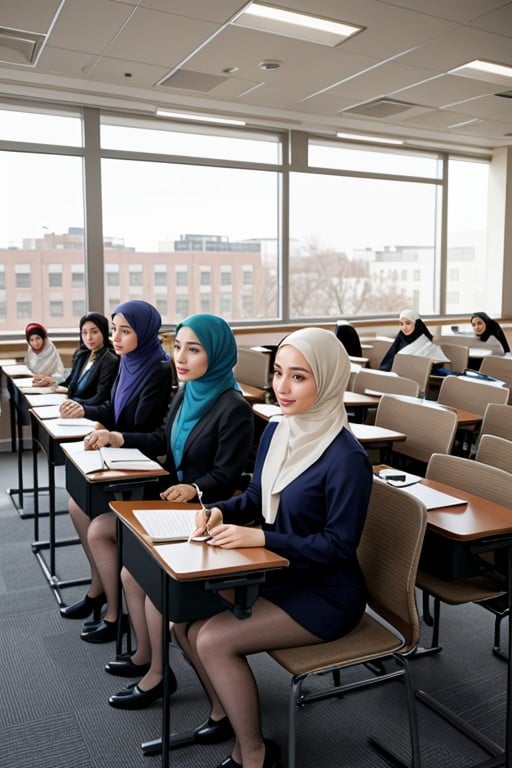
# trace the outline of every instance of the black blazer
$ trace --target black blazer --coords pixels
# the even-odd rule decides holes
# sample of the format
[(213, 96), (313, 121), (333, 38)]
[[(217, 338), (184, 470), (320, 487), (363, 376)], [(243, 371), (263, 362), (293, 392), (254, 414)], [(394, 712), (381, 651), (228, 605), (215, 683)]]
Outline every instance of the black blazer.
[(65, 380), (60, 383), (68, 388), (67, 397), (81, 404), (95, 405), (109, 400), (112, 386), (118, 371), (120, 358), (109, 347), (104, 347), (97, 355), (87, 374), (87, 378), (84, 388), (76, 395), (80, 373), (86, 363), (90, 353), (88, 349), (79, 349), (74, 353), (71, 371)]
[(113, 402), (118, 380), (114, 382), (109, 400), (98, 405), (84, 405), (85, 417), (100, 422), (107, 430), (126, 431), (147, 431), (151, 432), (159, 427), (165, 417), (172, 393), (172, 373), (169, 361), (162, 361), (156, 369), (152, 369), (142, 390), (126, 403), (117, 420), (115, 418)]
[[(239, 392), (231, 389), (223, 393), (193, 429), (186, 442), (180, 470), (183, 474), (183, 483), (196, 483), (203, 493), (203, 500), (209, 502), (229, 498), (237, 488), (240, 477), (246, 465), (252, 446), (254, 420), (251, 407)], [(162, 487), (166, 488), (179, 482), (170, 446), (171, 429), (183, 398), (183, 390), (179, 390), (172, 400), (165, 423), (155, 432), (143, 434), (123, 433), (125, 447), (137, 447), (144, 453), (152, 458), (159, 458), (165, 469), (169, 470), (170, 476), (162, 479)]]

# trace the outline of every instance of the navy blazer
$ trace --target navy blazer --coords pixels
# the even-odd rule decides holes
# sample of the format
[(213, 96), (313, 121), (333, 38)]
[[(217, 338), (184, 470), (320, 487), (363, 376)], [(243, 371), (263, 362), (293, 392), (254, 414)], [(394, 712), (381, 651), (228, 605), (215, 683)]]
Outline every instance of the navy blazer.
[[(182, 462), (179, 468), (183, 475), (182, 483), (196, 483), (202, 492), (204, 501), (212, 501), (229, 498), (237, 488), (241, 475), (244, 470), (252, 448), (254, 421), (251, 407), (238, 391), (231, 389), (220, 395), (211, 408), (194, 427), (185, 444)], [(179, 390), (172, 400), (166, 421), (158, 430), (145, 434), (123, 433), (125, 447), (137, 447), (144, 453), (152, 458), (158, 458), (171, 475), (162, 479), (164, 489), (179, 482), (170, 446), (172, 426), (183, 398), (183, 390)]]
[(107, 430), (126, 431), (153, 431), (161, 425), (167, 411), (172, 393), (172, 371), (169, 361), (162, 361), (157, 368), (153, 368), (149, 374), (142, 390), (136, 394), (134, 398), (127, 402), (116, 420), (114, 412), (113, 402), (118, 380), (114, 382), (109, 400), (97, 405), (84, 405), (85, 417), (100, 422)]
[(94, 405), (109, 400), (112, 386), (118, 371), (120, 358), (109, 347), (103, 347), (97, 354), (93, 363), (87, 374), (87, 379), (83, 388), (77, 393), (80, 373), (87, 362), (91, 351), (87, 349), (78, 349), (73, 356), (71, 371), (65, 380), (60, 383), (68, 388), (67, 397), (83, 405), (87, 404)]

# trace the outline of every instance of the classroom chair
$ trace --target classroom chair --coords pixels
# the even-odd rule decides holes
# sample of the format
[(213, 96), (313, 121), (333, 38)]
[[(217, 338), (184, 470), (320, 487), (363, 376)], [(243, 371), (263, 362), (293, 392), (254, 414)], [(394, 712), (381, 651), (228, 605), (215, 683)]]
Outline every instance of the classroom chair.
[(271, 353), (256, 350), (246, 347), (238, 347), (238, 358), (237, 363), (234, 368), (235, 379), (241, 384), (246, 384), (264, 390), (271, 390), (271, 371), (270, 367), (271, 357)]
[[(457, 605), (475, 602), (495, 614), (494, 654), (503, 657), (500, 647), (500, 629), (501, 621), (507, 612), (502, 600), (506, 587), (503, 573), (496, 572), (492, 560), (478, 546), (469, 551), (465, 548), (465, 555), (461, 550), (458, 555), (457, 572), (446, 574), (437, 570), (443, 558), (439, 547), (443, 544), (440, 537), (429, 531), (425, 537), (424, 546), (416, 581), (417, 587), (423, 591), (423, 614), (425, 621), (433, 626), (431, 644), (427, 651), (436, 653), (442, 649), (439, 644), (440, 604)], [(510, 474), (501, 469), (463, 457), (434, 454), (428, 464), (426, 477), (447, 484), (458, 490), (480, 496), (512, 509), (512, 484)], [(429, 596), (434, 598), (434, 609), (432, 618), (429, 608)], [(490, 542), (487, 546), (490, 552), (494, 545)], [(457, 578), (447, 578), (448, 574)], [(437, 563), (433, 569), (432, 562)]]
[(440, 408), (425, 401), (413, 401), (397, 398), (385, 394), (380, 400), (375, 419), (375, 425), (398, 431), (407, 435), (405, 441), (393, 443), (389, 463), (398, 467), (422, 474), (433, 453), (450, 453), (453, 447), (457, 426), (457, 416), (454, 411)]
[(374, 393), (381, 393), (403, 395), (417, 397), (419, 393), (419, 386), (415, 380), (408, 378), (389, 372), (367, 369), (362, 369), (355, 375), (352, 387), (353, 391), (363, 394)]
[(483, 419), (480, 430), (480, 434), (492, 434), (504, 438), (508, 440), (512, 440), (512, 406), (504, 404), (489, 403), (485, 410)]
[[(489, 355), (491, 356), (484, 357), (480, 366), (479, 372), (495, 378), (504, 382), (506, 387), (508, 387), (511, 393), (512, 393), (512, 357), (499, 356), (495, 355)], [(512, 394), (509, 394), (508, 404), (511, 403)]]
[(418, 383), (420, 392), (424, 395), (427, 391), (428, 387), (429, 379), (432, 370), (433, 362), (431, 359), (415, 355), (403, 354), (397, 354), (394, 358), (391, 370), (399, 375), (415, 380)]
[[(288, 768), (296, 768), (297, 709), (308, 703), (342, 695), (349, 691), (371, 686), (398, 676), (405, 676), (413, 768), (420, 767), (420, 752), (415, 704), (415, 692), (407, 656), (416, 648), (419, 641), (419, 622), (415, 598), (414, 582), (426, 526), (426, 511), (422, 502), (375, 478), (366, 521), (358, 551), (358, 557), (369, 593), (368, 605), (371, 610), (366, 612), (358, 625), (352, 632), (336, 641), (271, 651), (270, 656), (292, 676), (289, 696), (288, 715)], [(351, 684), (337, 685), (308, 694), (303, 689), (303, 684), (309, 676), (327, 672), (338, 673), (343, 669), (373, 662), (381, 662), (392, 657), (402, 668)], [(372, 746), (382, 753), (387, 754), (386, 748), (373, 742)]]
[(504, 438), (489, 434), (482, 434), (479, 440), (475, 460), (500, 468), (512, 474), (512, 441)]
[(368, 366), (372, 369), (379, 369), (380, 364), (393, 341), (393, 338), (383, 337), (369, 337), (361, 339), (361, 343), (364, 344), (364, 354), (367, 359), (368, 357)]

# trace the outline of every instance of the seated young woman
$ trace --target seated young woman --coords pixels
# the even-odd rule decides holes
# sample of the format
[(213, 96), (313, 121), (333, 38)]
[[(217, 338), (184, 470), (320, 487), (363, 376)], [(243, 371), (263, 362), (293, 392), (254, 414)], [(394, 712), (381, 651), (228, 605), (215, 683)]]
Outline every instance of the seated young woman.
[(57, 386), (66, 390), (68, 400), (64, 401), (60, 407), (61, 416), (65, 416), (67, 411), (73, 408), (72, 401), (81, 404), (92, 405), (103, 402), (109, 399), (111, 389), (119, 367), (119, 358), (115, 353), (109, 337), (109, 322), (105, 316), (95, 312), (90, 312), (82, 317), (79, 324), (80, 340), (80, 345), (73, 355), (71, 371), (63, 381), (58, 381), (53, 376), (40, 374), (34, 377), (34, 385), (39, 386)]
[(437, 365), (439, 373), (444, 372), (438, 367), (444, 362), (450, 362), (440, 347), (432, 342), (433, 336), (417, 312), (412, 309), (405, 309), (400, 312), (399, 319), (400, 329), (379, 366), (379, 370), (391, 371), (395, 356), (401, 353), (431, 358)]
[(471, 319), (471, 324), (474, 332), (479, 341), (484, 342), (493, 348), (493, 354), (504, 355), (510, 352), (510, 347), (504, 332), (501, 326), (496, 320), (492, 319), (484, 312), (477, 312), (472, 314)]
[[(174, 636), (196, 669), (211, 706), (209, 721), (197, 730), (218, 741), (235, 736), (233, 752), (219, 765), (228, 768), (275, 768), (279, 763), (278, 745), (262, 737), (257, 686), (246, 656), (254, 653), (333, 640), (353, 630), (365, 610), (366, 590), (356, 553), (366, 516), (372, 484), (372, 471), (365, 452), (348, 428), (342, 397), (351, 373), (348, 355), (333, 333), (319, 328), (306, 328), (292, 333), (281, 342), (275, 360), (273, 386), (283, 417), (269, 422), (261, 439), (252, 481), (244, 493), (212, 507), (208, 530), (211, 536), (209, 546), (227, 548), (264, 546), (290, 560), (290, 567), (274, 572), (262, 587), (249, 617), (241, 621), (227, 609), (205, 620), (174, 625)], [(198, 511), (196, 535), (204, 534), (207, 526), (206, 515)]]
[[(64, 373), (64, 366), (60, 355), (54, 344), (48, 336), (47, 330), (42, 324), (35, 322), (27, 323), (25, 330), (25, 335), (28, 346), (24, 359), (24, 363), (34, 375), (36, 377), (40, 375), (49, 375), (58, 377), (62, 377)], [(34, 379), (34, 385), (39, 386)]]
[[(154, 306), (142, 300), (131, 300), (120, 305), (113, 311), (112, 320), (114, 350), (120, 358), (119, 371), (107, 401), (93, 405), (70, 400), (64, 417), (84, 417), (92, 419), (111, 429), (138, 431), (153, 431), (161, 424), (167, 411), (172, 392), (172, 374), (169, 357), (163, 348), (158, 335), (161, 324), (161, 316)], [(91, 511), (91, 517), (71, 498), (67, 506), (91, 567), (91, 584), (84, 598), (59, 610), (62, 616), (69, 619), (83, 619), (94, 613), (94, 622), (86, 624), (80, 636), (84, 640), (95, 644), (115, 640), (119, 593), (116, 555), (114, 514), (109, 510), (107, 495), (104, 505)], [(92, 523), (98, 517), (108, 521), (113, 532), (112, 546), (106, 551), (92, 552), (89, 535)], [(84, 439), (85, 448), (97, 448), (95, 431)], [(99, 619), (105, 602), (108, 606), (104, 618)]]
[[(177, 395), (173, 398), (165, 424), (150, 435), (113, 432), (96, 434), (102, 445), (137, 447), (151, 457), (166, 456), (163, 466), (170, 472), (160, 499), (176, 502), (197, 501), (197, 491), (194, 484), (201, 490), (203, 501), (229, 498), (240, 486), (241, 475), (246, 466), (252, 447), (254, 421), (251, 407), (241, 395), (232, 372), (237, 359), (236, 341), (228, 324), (221, 318), (206, 313), (187, 318), (177, 326), (174, 345), (174, 363), (181, 386)], [(145, 707), (162, 696), (163, 663), (161, 650), (162, 616), (131, 574), (123, 567), (122, 579), (126, 601), (136, 640), (136, 650), (130, 658), (114, 660), (105, 665), (107, 673), (124, 677), (142, 677), (136, 685), (132, 685), (111, 696), (109, 702), (114, 708), (137, 709)], [(92, 547), (94, 552), (109, 531), (96, 525)]]

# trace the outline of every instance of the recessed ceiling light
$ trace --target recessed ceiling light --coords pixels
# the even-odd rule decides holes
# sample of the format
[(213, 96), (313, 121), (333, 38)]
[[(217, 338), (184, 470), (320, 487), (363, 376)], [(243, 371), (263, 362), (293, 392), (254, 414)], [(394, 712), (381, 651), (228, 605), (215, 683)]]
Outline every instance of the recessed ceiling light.
[(337, 132), (337, 138), (343, 138), (348, 139), (356, 141), (373, 142), (383, 143), (387, 144), (400, 145), (404, 144), (404, 141), (399, 139), (370, 135), (349, 133), (341, 132)]
[(453, 69), (447, 73), (450, 74), (467, 77), (492, 82), (504, 83), (508, 84), (512, 79), (512, 67), (498, 63), (482, 60), (474, 60)]
[(156, 108), (156, 116), (174, 119), (221, 124), (234, 125), (246, 125), (246, 121), (237, 119), (206, 115), (196, 113), (180, 112), (173, 111), (162, 108)]
[(297, 12), (274, 6), (254, 2), (234, 20), (233, 24), (244, 27), (329, 46), (335, 46), (364, 29), (363, 26), (339, 22), (334, 20), (309, 14)]

